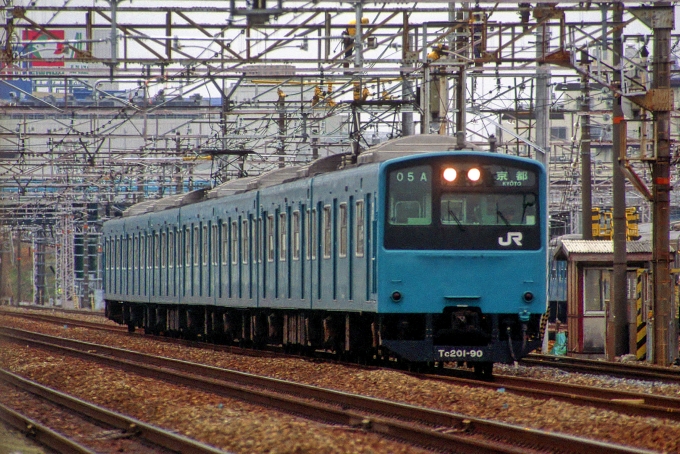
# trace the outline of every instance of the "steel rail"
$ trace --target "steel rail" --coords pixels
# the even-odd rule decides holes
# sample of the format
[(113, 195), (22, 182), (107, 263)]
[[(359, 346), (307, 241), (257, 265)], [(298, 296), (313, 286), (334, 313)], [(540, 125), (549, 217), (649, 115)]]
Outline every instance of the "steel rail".
[[(0, 315), (15, 316), (30, 320), (48, 323), (66, 325), (74, 327), (79, 327), (119, 333), (127, 333), (128, 331), (127, 327), (116, 325), (107, 325), (103, 323), (93, 322), (47, 314), (27, 313), (8, 311), (0, 309)], [(98, 314), (92, 313), (89, 315), (96, 315)]]
[(23, 433), (28, 437), (40, 444), (57, 452), (65, 454), (94, 454), (94, 451), (91, 450), (37, 422), (1, 404), (0, 405), (0, 420), (1, 420)]
[[(578, 405), (587, 405), (635, 416), (654, 417), (680, 421), (680, 398), (602, 388), (591, 387), (541, 380), (503, 375), (495, 375), (493, 382), (487, 382), (437, 374), (411, 374), (417, 377), (440, 381), (453, 382), (460, 385), (506, 390), (516, 394), (544, 399), (556, 399)], [(0, 313), (17, 314), (35, 320), (102, 330), (109, 330), (117, 333), (128, 332), (125, 328), (46, 315), (5, 312), (0, 309)], [(237, 347), (223, 347), (204, 343), (164, 338), (158, 338), (161, 342), (169, 341), (183, 345), (205, 348), (207, 344), (211, 348), (241, 354), (249, 354), (256, 352), (271, 356), (271, 351), (244, 350)], [(447, 369), (441, 371), (446, 373)], [(244, 384), (249, 382), (244, 380)]]
[[(103, 323), (91, 322), (54, 315), (44, 314), (36, 314), (3, 310), (0, 306), (0, 315), (13, 316), (31, 320), (54, 324), (65, 325), (71, 327), (78, 327), (92, 329), (99, 331), (106, 331), (121, 335), (136, 337), (152, 336), (155, 341), (197, 348), (226, 352), (239, 355), (245, 355), (257, 357), (270, 357), (283, 355), (274, 349), (255, 350), (231, 345), (218, 344), (168, 337), (144, 334), (140, 332), (129, 333), (127, 327), (116, 325), (108, 325)], [(72, 311), (66, 310), (66, 314)], [(97, 315), (94, 312), (89, 315)]]
[(609, 362), (568, 357), (532, 354), (524, 358), (519, 362), (526, 365), (552, 367), (561, 369), (586, 373), (611, 375), (625, 378), (659, 380), (673, 383), (680, 384), (680, 369), (674, 369), (660, 366), (642, 365), (627, 363)]
[(540, 399), (554, 399), (580, 406), (586, 405), (633, 416), (663, 418), (675, 421), (680, 421), (680, 398), (642, 393), (638, 393), (613, 389), (593, 387), (504, 375), (494, 375), (492, 382), (483, 381), (451, 376), (424, 374), (410, 374), (417, 377), (465, 386), (482, 387)]
[[(207, 454), (223, 454), (223, 451), (205, 444), (143, 422), (139, 420), (100, 407), (31, 381), (5, 370), (0, 369), (0, 381), (16, 387), (30, 393), (104, 424), (119, 429), (167, 449), (184, 453)], [(54, 448), (61, 453), (62, 449)], [(81, 451), (68, 451), (72, 452), (83, 452)], [(88, 450), (84, 452), (92, 452)]]
[[(8, 328), (0, 328), (0, 337), (105, 364), (128, 371), (273, 408), (315, 419), (333, 423), (360, 427), (380, 434), (436, 449), (454, 449), (458, 452), (526, 452), (526, 448), (575, 453), (637, 453), (649, 451), (561, 434), (551, 433), (519, 426), (469, 417), (465, 415), (430, 409), (270, 378), (177, 360), (159, 357), (116, 348), (55, 337)], [(505, 446), (492, 440), (504, 440)], [(508, 447), (509, 440), (514, 440), (514, 446)]]

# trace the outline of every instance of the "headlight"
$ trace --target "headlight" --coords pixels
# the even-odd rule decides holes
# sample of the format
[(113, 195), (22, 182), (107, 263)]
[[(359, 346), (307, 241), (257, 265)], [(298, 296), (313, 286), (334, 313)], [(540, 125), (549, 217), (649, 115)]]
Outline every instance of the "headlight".
[(471, 168), (470, 170), (469, 168), (467, 175), (469, 180), (473, 182), (476, 182), (480, 179), (481, 175), (481, 171), (477, 168)]
[(457, 177), (457, 173), (455, 169), (450, 167), (444, 170), (443, 174), (443, 178), (448, 182), (453, 182), (456, 178)]

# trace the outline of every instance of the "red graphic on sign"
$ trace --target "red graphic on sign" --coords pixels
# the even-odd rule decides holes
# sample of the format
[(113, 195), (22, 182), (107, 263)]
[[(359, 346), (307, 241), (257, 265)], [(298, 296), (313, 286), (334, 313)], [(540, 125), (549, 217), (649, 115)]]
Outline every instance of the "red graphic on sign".
[(30, 65), (33, 67), (63, 67), (64, 63), (63, 59), (65, 54), (66, 49), (64, 43), (65, 34), (64, 30), (50, 30), (49, 34), (40, 31), (24, 30), (23, 33), (24, 48), (19, 52), (31, 60)]

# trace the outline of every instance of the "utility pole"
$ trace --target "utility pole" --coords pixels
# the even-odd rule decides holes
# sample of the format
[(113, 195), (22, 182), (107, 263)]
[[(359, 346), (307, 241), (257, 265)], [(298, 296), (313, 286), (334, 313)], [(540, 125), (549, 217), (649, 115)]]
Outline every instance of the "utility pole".
[(654, 138), (655, 151), (652, 161), (652, 219), (653, 223), (652, 240), (653, 244), (652, 271), (653, 302), (652, 315), (648, 322), (652, 329), (652, 360), (656, 365), (668, 366), (678, 358), (678, 320), (675, 306), (672, 301), (673, 287), (670, 271), (669, 230), (670, 218), (670, 128), (671, 112), (674, 108), (672, 89), (670, 85), (671, 55), (671, 33), (674, 27), (674, 6), (669, 2), (660, 2), (653, 5), (628, 9), (628, 11), (653, 31), (653, 70), (651, 88), (642, 96), (634, 96), (630, 98), (645, 109), (653, 112)]
[(655, 108), (653, 114), (655, 129), (656, 158), (652, 166), (653, 190), (653, 256), (652, 273), (654, 292), (654, 331), (653, 340), (654, 364), (667, 366), (677, 358), (678, 352), (677, 326), (678, 322), (672, 305), (672, 285), (670, 273), (669, 233), (670, 183), (670, 125), (672, 105), (672, 91), (670, 87), (671, 51), (671, 33), (673, 28), (674, 8), (669, 2), (656, 3), (653, 9), (654, 18), (653, 39), (653, 72), (652, 89), (654, 94), (658, 93), (671, 102)]
[(590, 143), (591, 139), (590, 128), (590, 90), (588, 73), (590, 61), (586, 50), (581, 51), (581, 63), (583, 72), (581, 79), (581, 115), (580, 119), (581, 131), (581, 141), (580, 146), (581, 168), (582, 192), (581, 196), (582, 206), (582, 238), (585, 240), (592, 240), (592, 188)]
[[(622, 96), (614, 94), (613, 105), (612, 178), (613, 228), (613, 269), (611, 281), (611, 296), (609, 306), (605, 308), (606, 314), (606, 356), (609, 361), (614, 361), (615, 357), (628, 353), (627, 294), (627, 284), (626, 275), (627, 269), (626, 236), (627, 232), (625, 210), (626, 201), (625, 196), (625, 176), (621, 170), (620, 157), (625, 156), (626, 132), (625, 122), (622, 105)], [(622, 35), (623, 5), (617, 2), (613, 6), (613, 53), (612, 57), (613, 71), (612, 85), (618, 90), (622, 90), (622, 58), (623, 48)]]
[[(540, 149), (536, 154), (536, 159), (546, 166), (548, 170), (549, 158), (550, 108), (549, 86), (550, 80), (550, 71), (549, 66), (545, 63), (541, 63), (549, 52), (550, 32), (548, 26), (544, 24), (540, 26), (536, 29), (536, 57), (537, 61), (536, 76), (536, 143)], [(544, 4), (538, 4), (536, 8), (549, 8)]]
[(279, 113), (278, 120), (278, 133), (279, 137), (277, 149), (277, 153), (279, 156), (278, 161), (278, 167), (282, 169), (285, 165), (285, 145), (286, 123), (286, 116), (285, 99), (286, 95), (279, 88), (278, 94), (277, 109)]
[[(402, 59), (406, 68), (413, 67), (412, 62), (415, 57), (411, 48), (411, 38), (409, 26), (409, 14), (405, 11), (402, 16), (403, 18), (402, 53)], [(414, 134), (413, 115), (413, 105), (405, 106), (402, 112), (402, 136), (409, 136)], [(413, 101), (413, 89), (409, 73), (407, 72), (402, 72), (402, 99), (405, 101)]]
[[(467, 81), (467, 76), (466, 65), (461, 61), (459, 68), (459, 72), (454, 91), (456, 111), (455, 120), (455, 130), (459, 148), (465, 148), (466, 129), (467, 127), (466, 121)], [(455, 51), (457, 56), (468, 44), (468, 36), (466, 36), (464, 31), (458, 30), (455, 42)], [(456, 21), (460, 23), (469, 19), (469, 3), (463, 2), (456, 15)], [(474, 38), (470, 35), (469, 39), (470, 41)]]
[(17, 276), (17, 293), (16, 306), (19, 306), (21, 299), (21, 231), (18, 227), (16, 231), (17, 232), (16, 243), (16, 254)]

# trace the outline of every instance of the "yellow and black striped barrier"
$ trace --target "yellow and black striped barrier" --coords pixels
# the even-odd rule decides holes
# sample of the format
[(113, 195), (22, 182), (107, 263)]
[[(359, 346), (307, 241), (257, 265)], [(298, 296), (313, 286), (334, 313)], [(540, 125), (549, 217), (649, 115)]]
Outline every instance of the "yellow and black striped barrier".
[(646, 270), (639, 269), (638, 268), (636, 278), (636, 326), (637, 330), (636, 345), (636, 356), (638, 360), (645, 360), (647, 351), (646, 345), (647, 343), (647, 324), (642, 315), (643, 308), (642, 285), (642, 277)]

